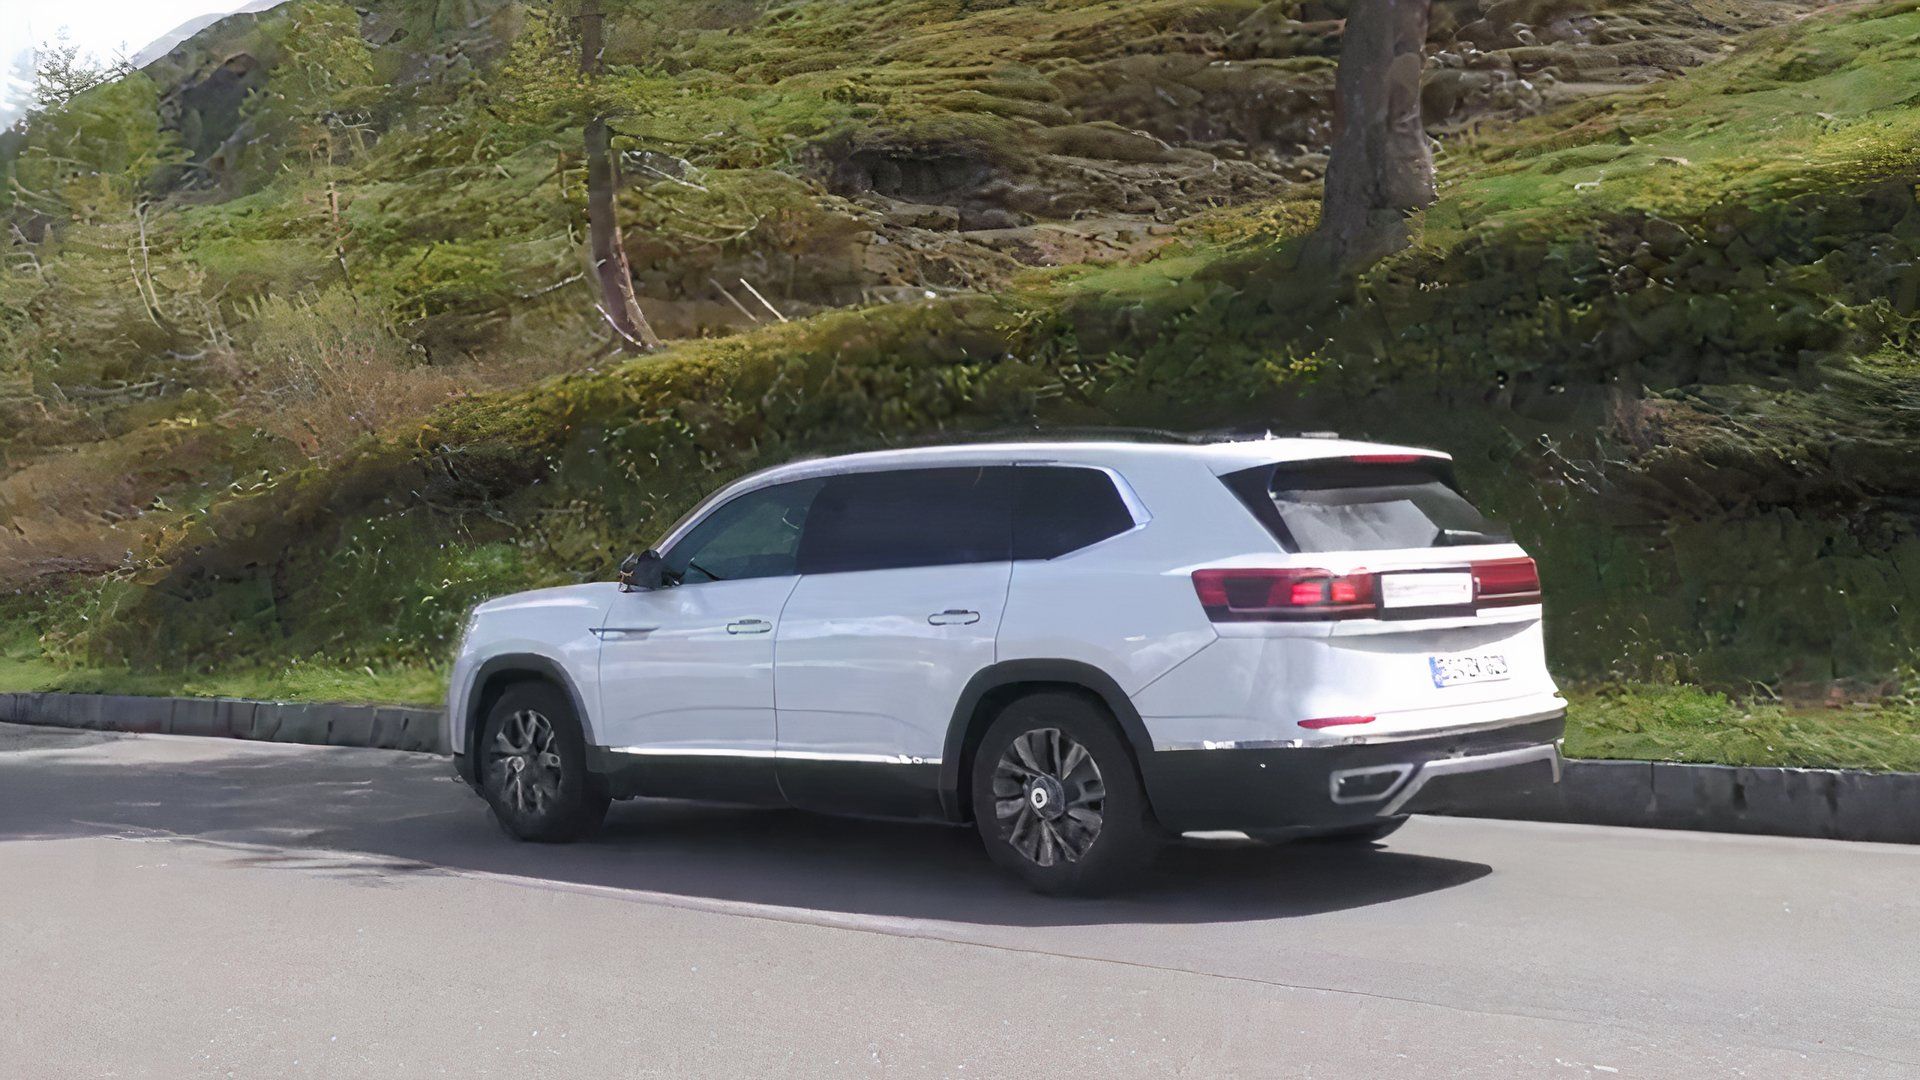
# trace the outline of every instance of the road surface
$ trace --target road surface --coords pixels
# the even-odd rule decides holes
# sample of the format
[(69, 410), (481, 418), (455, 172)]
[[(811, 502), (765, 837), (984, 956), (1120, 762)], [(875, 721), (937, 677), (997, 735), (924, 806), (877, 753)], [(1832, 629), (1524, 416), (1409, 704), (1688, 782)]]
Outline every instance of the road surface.
[(390, 752), (0, 727), (0, 1077), (1485, 1077), (1920, 1077), (1920, 847), (1423, 818), (1373, 850), (1209, 844), (1172, 850), (1140, 891), (1111, 901), (1065, 901), (1029, 895), (995, 873), (966, 831), (656, 802), (617, 804), (601, 838), (565, 848), (510, 843), (440, 758)]

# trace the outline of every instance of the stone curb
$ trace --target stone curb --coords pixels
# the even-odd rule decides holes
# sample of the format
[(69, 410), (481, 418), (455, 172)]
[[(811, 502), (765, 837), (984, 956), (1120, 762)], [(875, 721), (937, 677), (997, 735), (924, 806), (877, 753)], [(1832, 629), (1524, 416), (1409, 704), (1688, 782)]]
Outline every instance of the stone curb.
[(1504, 796), (1463, 816), (1898, 843), (1920, 843), (1920, 773), (1876, 773), (1854, 770), (1751, 767), (1640, 761), (1568, 760), (1560, 785)]
[(231, 698), (166, 698), (97, 694), (39, 693), (0, 693), (0, 722), (98, 730), (222, 737), (267, 741), (443, 753), (439, 710), (369, 705), (257, 701)]
[[(1560, 785), (1505, 796), (1462, 816), (1920, 844), (1920, 773), (1872, 773), (1863, 771), (1729, 766), (1640, 761), (1569, 760)], [(439, 710), (386, 706), (52, 693), (0, 693), (0, 721), (54, 727), (227, 737), (254, 740), (444, 753)]]

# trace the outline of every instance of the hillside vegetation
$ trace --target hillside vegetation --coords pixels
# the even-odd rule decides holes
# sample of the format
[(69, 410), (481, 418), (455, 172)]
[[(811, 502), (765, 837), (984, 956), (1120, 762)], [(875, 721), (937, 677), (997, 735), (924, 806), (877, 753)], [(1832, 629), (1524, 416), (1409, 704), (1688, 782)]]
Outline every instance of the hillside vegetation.
[[(1438, 4), (1426, 86), (1443, 187), (1412, 248), (1348, 282), (1295, 272), (1296, 238), (1312, 224), (1339, 26), (1337, 4), (821, 3), (637, 4), (612, 34), (629, 180), (621, 205), (643, 304), (673, 346), (633, 362), (610, 358), (581, 268), (581, 186), (561, 23), (532, 9), (473, 0), (459, 14), (395, 3), (356, 19), (313, 2), (209, 30), (157, 67), (87, 95), (11, 147), (18, 234), (0, 288), (5, 370), (0, 581), (17, 592), (0, 612), (16, 681), (189, 680), (260, 669), (351, 697), (350, 683), (284, 672), (364, 670), (364, 686), (425, 687), (474, 599), (503, 590), (597, 576), (722, 479), (797, 454), (1038, 423), (1323, 428), (1450, 449), (1467, 484), (1543, 561), (1555, 669), (1578, 680), (1704, 686), (1815, 704), (1872, 704), (1805, 723), (1747, 710), (1767, 732), (1825, 726), (1826, 760), (1882, 765), (1920, 761), (1913, 701), (1920, 598), (1920, 5), (1666, 4)], [(1648, 715), (1686, 726), (1701, 700), (1652, 695), (1648, 709), (1591, 698), (1596, 749), (1713, 758), (1716, 737), (1636, 738)], [(63, 171), (54, 143), (99, 146), (93, 167)], [(1760, 736), (1742, 759), (1807, 761)]]

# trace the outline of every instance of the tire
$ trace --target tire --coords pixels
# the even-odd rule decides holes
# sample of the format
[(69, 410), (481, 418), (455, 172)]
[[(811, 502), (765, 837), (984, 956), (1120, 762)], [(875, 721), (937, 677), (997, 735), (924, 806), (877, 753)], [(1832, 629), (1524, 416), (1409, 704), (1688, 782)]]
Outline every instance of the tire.
[(1403, 815), (1378, 822), (1331, 831), (1311, 838), (1315, 842), (1359, 845), (1380, 841), (1398, 830), (1407, 823), (1408, 817)]
[(973, 759), (970, 786), (976, 827), (991, 859), (1043, 894), (1096, 895), (1125, 884), (1147, 869), (1157, 851), (1157, 830), (1131, 753), (1105, 709), (1084, 698), (1068, 692), (1042, 692), (1023, 697), (1007, 706), (986, 732)]
[(475, 765), (480, 790), (502, 829), (521, 841), (560, 843), (585, 838), (601, 826), (610, 802), (602, 781), (587, 772), (585, 737), (570, 700), (559, 688), (544, 682), (521, 682), (508, 687), (484, 719)]

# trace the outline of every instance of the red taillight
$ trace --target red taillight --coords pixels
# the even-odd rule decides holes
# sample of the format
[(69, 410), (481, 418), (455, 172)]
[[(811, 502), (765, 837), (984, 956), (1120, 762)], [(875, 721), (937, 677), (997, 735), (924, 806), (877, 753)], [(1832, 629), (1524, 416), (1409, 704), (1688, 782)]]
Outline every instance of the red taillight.
[(1323, 569), (1281, 568), (1202, 569), (1193, 573), (1194, 588), (1210, 620), (1217, 622), (1242, 621), (1267, 621), (1371, 615), (1376, 609), (1373, 575), (1364, 572), (1339, 575)]
[(1429, 459), (1427, 455), (1408, 453), (1379, 453), (1354, 455), (1346, 459), (1353, 464), (1407, 464)]
[(1536, 564), (1533, 559), (1525, 557), (1475, 562), (1471, 566), (1474, 583), (1475, 601), (1478, 606), (1506, 606), (1537, 603), (1542, 599)]
[(1309, 719), (1298, 721), (1298, 726), (1310, 729), (1320, 729), (1332, 727), (1365, 724), (1373, 722), (1376, 717), (1371, 715), (1356, 715), (1352, 716), (1339, 716)]

